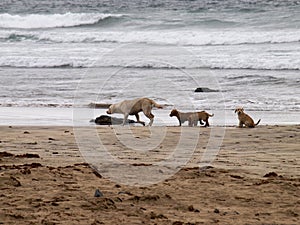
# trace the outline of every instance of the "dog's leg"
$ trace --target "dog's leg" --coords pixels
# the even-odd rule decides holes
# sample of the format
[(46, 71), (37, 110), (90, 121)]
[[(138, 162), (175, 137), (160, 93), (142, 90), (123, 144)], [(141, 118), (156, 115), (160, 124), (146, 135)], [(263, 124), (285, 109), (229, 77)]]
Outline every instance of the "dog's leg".
[(150, 121), (148, 125), (148, 126), (152, 126), (152, 125), (154, 121), (154, 115), (150, 112), (146, 114), (144, 111), (145, 116), (150, 119)]
[(243, 122), (240, 121), (239, 124), (239, 128), (242, 128), (243, 126)]
[(188, 126), (191, 127), (193, 126), (193, 122), (190, 116), (188, 119)]
[(135, 114), (137, 121), (137, 123), (141, 123), (144, 127), (145, 126), (145, 122), (141, 121), (140, 121), (138, 112), (137, 114)]
[(198, 122), (198, 120), (193, 120), (192, 126), (197, 126)]
[(122, 125), (123, 127), (125, 125), (128, 119), (129, 114), (124, 114), (124, 119)]
[(154, 116), (151, 112), (148, 118), (150, 119), (149, 126), (153, 126), (152, 125), (154, 121)]
[(204, 124), (202, 120), (203, 119), (199, 119), (200, 125), (204, 125)]
[(145, 116), (150, 119), (150, 121), (148, 125), (148, 126), (152, 126), (154, 120), (154, 116), (151, 112), (152, 107), (150, 106), (152, 105), (147, 105), (143, 107), (142, 106), (142, 110)]
[(177, 117), (177, 118), (179, 122), (179, 126), (183, 125), (182, 124), (180, 117)]
[(205, 122), (205, 127), (209, 127), (209, 125), (208, 118), (205, 120), (206, 124)]

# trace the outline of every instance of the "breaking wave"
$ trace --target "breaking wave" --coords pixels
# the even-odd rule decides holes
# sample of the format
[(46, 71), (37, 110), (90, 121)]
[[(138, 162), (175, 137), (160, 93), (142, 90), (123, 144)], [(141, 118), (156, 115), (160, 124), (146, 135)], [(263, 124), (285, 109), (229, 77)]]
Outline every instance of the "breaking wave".
[(9, 13), (0, 14), (0, 28), (10, 28), (27, 29), (48, 28), (71, 27), (83, 26), (90, 25), (94, 25), (107, 20), (112, 19), (120, 18), (124, 15), (118, 14), (91, 13), (71, 13), (69, 12), (64, 14), (35, 14), (15, 15), (7, 14)]
[[(226, 59), (219, 61), (208, 60), (199, 62), (197, 61), (187, 64), (183, 61), (179, 61), (176, 65), (171, 65), (158, 62), (149, 62), (145, 61), (132, 63), (132, 61), (124, 61), (121, 59), (112, 59), (100, 60), (96, 58), (89, 57), (91, 58), (80, 57), (76, 58), (56, 57), (52, 58), (44, 57), (19, 57), (0, 57), (0, 67), (25, 68), (91, 68), (112, 67), (116, 67), (146, 69), (191, 69), (195, 68), (199, 69), (203, 68), (214, 69), (239, 69), (262, 70), (300, 70), (300, 65), (298, 59), (282, 61), (283, 62), (275, 63), (271, 58), (270, 60), (266, 59), (263, 63), (260, 61), (253, 61), (253, 62), (245, 60), (235, 61), (229, 61)], [(246, 78), (242, 77), (242, 79), (250, 79)], [(249, 78), (255, 78), (254, 76)]]
[[(291, 30), (289, 31), (271, 31), (259, 32), (231, 30), (232, 31), (212, 32), (190, 31), (181, 32), (179, 36), (177, 31), (168, 31), (164, 32), (156, 31), (110, 31), (94, 32), (82, 31), (78, 32), (74, 31), (70, 31), (65, 33), (53, 31), (45, 31), (41, 32), (37, 31), (3, 30), (0, 33), (0, 41), (9, 42), (17, 42), (29, 40), (35, 42), (71, 43), (99, 43), (103, 42), (118, 43), (122, 44), (131, 43), (161, 44), (166, 45), (195, 46), (233, 45), (250, 44), (259, 44), (270, 43), (274, 44), (279, 43), (291, 43), (300, 42), (300, 31)], [(0, 20), (0, 27), (1, 25), (1, 18)]]

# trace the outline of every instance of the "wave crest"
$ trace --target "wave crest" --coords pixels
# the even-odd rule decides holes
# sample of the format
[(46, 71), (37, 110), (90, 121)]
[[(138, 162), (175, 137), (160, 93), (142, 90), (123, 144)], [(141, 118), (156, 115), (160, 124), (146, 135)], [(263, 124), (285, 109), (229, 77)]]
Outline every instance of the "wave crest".
[(112, 18), (119, 18), (123, 16), (122, 14), (115, 14), (93, 13), (71, 13), (70, 12), (63, 14), (48, 14), (50, 15), (42, 14), (37, 14), (17, 15), (13, 15), (6, 13), (0, 15), (0, 28), (10, 28), (27, 29), (48, 28), (71, 27), (87, 25), (93, 25), (105, 20)]

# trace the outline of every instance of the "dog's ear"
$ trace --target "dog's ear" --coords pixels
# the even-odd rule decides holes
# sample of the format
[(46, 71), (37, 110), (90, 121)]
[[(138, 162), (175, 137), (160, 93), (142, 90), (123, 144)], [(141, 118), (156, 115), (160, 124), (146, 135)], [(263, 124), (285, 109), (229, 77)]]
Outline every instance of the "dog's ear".
[(244, 112), (244, 108), (241, 108), (241, 111)]
[(235, 112), (236, 114), (237, 110), (236, 108), (234, 112)]

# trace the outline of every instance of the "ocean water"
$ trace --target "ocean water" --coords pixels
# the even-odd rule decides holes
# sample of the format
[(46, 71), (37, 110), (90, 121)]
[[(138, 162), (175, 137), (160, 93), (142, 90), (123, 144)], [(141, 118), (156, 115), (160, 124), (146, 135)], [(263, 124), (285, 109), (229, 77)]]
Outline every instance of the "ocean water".
[[(212, 112), (232, 111), (236, 106), (243, 106), (246, 111), (267, 112), (270, 118), (280, 112), (293, 114), (291, 123), (300, 123), (300, 0), (174, 0), (133, 1), (111, 0), (107, 1), (87, 0), (66, 1), (62, 0), (44, 1), (39, 0), (17, 1), (7, 0), (0, 2), (0, 73), (1, 84), (0, 95), (1, 124), (11, 123), (13, 113), (27, 109), (24, 120), (35, 121), (41, 111), (51, 112), (48, 120), (54, 121), (53, 108), (59, 110), (77, 108), (88, 108), (90, 103), (113, 103), (126, 99), (147, 96), (166, 106), (166, 112), (175, 107), (183, 111), (194, 110), (206, 110)], [(197, 87), (209, 88), (214, 92), (194, 93)], [(86, 122), (90, 119), (87, 115)]]

